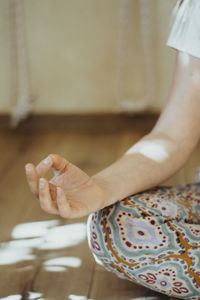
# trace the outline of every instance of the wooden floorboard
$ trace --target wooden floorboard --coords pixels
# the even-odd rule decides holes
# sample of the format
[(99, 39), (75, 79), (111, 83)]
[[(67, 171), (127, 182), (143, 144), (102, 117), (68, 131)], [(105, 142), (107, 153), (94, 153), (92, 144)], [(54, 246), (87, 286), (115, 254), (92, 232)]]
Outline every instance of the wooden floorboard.
[(23, 154), (29, 146), (31, 139), (27, 134), (19, 134), (8, 131), (9, 132), (1, 131), (0, 132), (0, 143), (1, 163), (0, 174), (0, 178), (4, 177), (5, 175), (15, 163), (20, 155), (24, 155)]
[[(24, 167), (25, 163), (30, 162), (37, 163), (43, 158), (50, 153), (58, 153), (74, 163), (91, 175), (105, 167), (115, 160), (118, 147), (118, 141), (116, 134), (102, 133), (97, 136), (93, 134), (67, 133), (60, 133), (53, 131), (49, 132), (32, 134), (30, 145), (19, 154), (17, 145), (23, 142), (24, 134), (18, 137), (13, 136), (13, 146), (9, 151), (14, 151), (13, 155), (8, 155), (8, 159), (13, 156), (13, 160), (7, 159), (7, 165), (9, 169), (1, 179), (1, 216), (0, 220), (1, 232), (0, 238), (1, 242), (1, 251), (5, 250), (2, 255), (7, 251), (7, 255), (13, 255), (13, 252), (20, 251), (20, 245), (25, 244), (24, 248), (30, 254), (34, 256), (33, 259), (25, 260), (18, 255), (18, 262), (14, 262), (13, 258), (6, 258), (12, 262), (0, 267), (0, 297), (19, 294), (28, 299), (28, 292), (39, 292), (48, 299), (68, 299), (68, 295), (88, 295), (95, 262), (89, 250), (86, 238), (73, 247), (63, 247), (56, 249), (38, 249), (37, 245), (32, 247), (26, 245), (34, 244), (34, 238), (29, 237), (17, 239), (14, 245), (12, 237), (12, 231), (17, 224), (28, 224), (32, 222), (36, 223), (42, 220), (58, 220), (58, 225), (66, 226), (75, 223), (81, 223), (86, 224), (87, 218), (71, 221), (56, 218), (46, 214), (41, 210), (37, 201), (30, 193), (25, 180)], [(81, 266), (77, 267), (62, 267), (63, 271), (48, 271), (44, 264), (51, 259), (71, 257), (81, 262)], [(51, 266), (47, 268), (55, 269), (57, 266)], [(63, 239), (68, 238), (63, 235)]]
[[(87, 242), (85, 228), (87, 217), (73, 220), (67, 220), (47, 214), (41, 210), (37, 199), (30, 193), (25, 179), (24, 166), (27, 162), (37, 163), (50, 153), (58, 153), (77, 165), (90, 175), (92, 175), (101, 170), (113, 162), (151, 129), (155, 119), (150, 119), (145, 123), (140, 121), (133, 126), (121, 127), (119, 131), (115, 130), (102, 130), (93, 128), (92, 130), (60, 130), (47, 128), (41, 132), (37, 130), (13, 131), (0, 130), (0, 149), (3, 158), (1, 163), (0, 178), (0, 278), (0, 298), (7, 297), (11, 295), (21, 295), (19, 299), (50, 299), (61, 300), (65, 299), (80, 300), (84, 299), (103, 300), (117, 299), (124, 300), (154, 296), (158, 299), (165, 299), (164, 296), (147, 289), (136, 286), (132, 283), (117, 277), (96, 264), (90, 251)], [(173, 183), (193, 181), (196, 173), (196, 167), (200, 165), (199, 144), (185, 167), (167, 181)], [(73, 298), (79, 295), (87, 298)], [(71, 256), (72, 266), (68, 261)], [(36, 297), (39, 292), (41, 296)]]
[(138, 298), (153, 297), (158, 300), (164, 300), (168, 299), (168, 297), (133, 283), (127, 280), (119, 278), (114, 274), (108, 271), (104, 270), (104, 268), (98, 265), (96, 265), (95, 271), (94, 275), (92, 288), (89, 297), (90, 299), (101, 300), (129, 300)]

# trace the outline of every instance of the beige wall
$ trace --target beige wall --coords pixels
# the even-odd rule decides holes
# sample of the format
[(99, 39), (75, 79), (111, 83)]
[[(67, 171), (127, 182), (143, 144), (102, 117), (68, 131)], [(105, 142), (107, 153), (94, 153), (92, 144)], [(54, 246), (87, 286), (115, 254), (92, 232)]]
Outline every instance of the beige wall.
[[(116, 88), (117, 56), (119, 33), (119, 18), (120, 2), (115, 0), (25, 0), (24, 9), (26, 37), (31, 94), (34, 101), (32, 110), (36, 113), (61, 112), (71, 113), (100, 112), (111, 112), (116, 110)], [(164, 45), (169, 31), (170, 14), (175, 1), (157, 0), (147, 0), (152, 2), (153, 7), (152, 20), (154, 35), (153, 45), (156, 62), (156, 79), (157, 89), (155, 102), (152, 108), (159, 111), (165, 102), (169, 86), (175, 52)], [(0, 0), (0, 7), (0, 113), (10, 112), (11, 103), (10, 98), (11, 72), (10, 57), (8, 0)], [(138, 63), (134, 72), (140, 74), (140, 63)], [(135, 39), (140, 39), (136, 27), (132, 33), (136, 32)], [(133, 17), (138, 15), (137, 9), (134, 10)], [(130, 55), (130, 63), (133, 55), (137, 56), (137, 52)]]

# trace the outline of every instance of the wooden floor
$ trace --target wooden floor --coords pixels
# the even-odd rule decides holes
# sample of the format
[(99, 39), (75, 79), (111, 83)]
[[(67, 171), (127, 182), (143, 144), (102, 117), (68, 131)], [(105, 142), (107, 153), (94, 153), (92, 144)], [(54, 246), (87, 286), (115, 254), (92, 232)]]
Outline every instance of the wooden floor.
[[(91, 129), (76, 128), (72, 130), (68, 128), (56, 129), (49, 128), (42, 131), (36, 130), (12, 130), (0, 129), (0, 148), (1, 158), (0, 181), (0, 267), (0, 298), (12, 300), (23, 299), (56, 299), (86, 300), (90, 299), (97, 300), (127, 300), (143, 298), (152, 299), (167, 299), (167, 297), (142, 287), (137, 286), (130, 282), (119, 278), (96, 264), (89, 250), (85, 233), (86, 217), (70, 221), (46, 214), (41, 210), (37, 201), (29, 191), (25, 178), (24, 167), (25, 163), (32, 162), (36, 164), (50, 153), (58, 153), (80, 167), (91, 175), (107, 166), (113, 162), (141, 137), (145, 135), (153, 126), (156, 118), (145, 118), (136, 120), (135, 126), (124, 126), (120, 127), (110, 126), (109, 130), (101, 129), (95, 130), (95, 123)], [(196, 166), (200, 165), (200, 151), (198, 146), (185, 167), (165, 183), (184, 183), (195, 180)]]

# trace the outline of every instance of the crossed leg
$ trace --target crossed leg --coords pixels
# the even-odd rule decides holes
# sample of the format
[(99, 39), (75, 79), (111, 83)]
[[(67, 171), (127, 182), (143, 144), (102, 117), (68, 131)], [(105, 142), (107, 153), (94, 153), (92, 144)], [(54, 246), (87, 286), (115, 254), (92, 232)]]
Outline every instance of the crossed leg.
[(136, 194), (114, 204), (90, 215), (88, 219), (88, 240), (89, 246), (96, 261), (108, 270), (113, 272), (118, 276), (170, 296), (185, 299), (195, 300), (200, 299), (200, 187), (200, 183), (194, 183), (185, 185), (177, 185), (168, 187), (164, 186), (156, 187), (150, 190)]

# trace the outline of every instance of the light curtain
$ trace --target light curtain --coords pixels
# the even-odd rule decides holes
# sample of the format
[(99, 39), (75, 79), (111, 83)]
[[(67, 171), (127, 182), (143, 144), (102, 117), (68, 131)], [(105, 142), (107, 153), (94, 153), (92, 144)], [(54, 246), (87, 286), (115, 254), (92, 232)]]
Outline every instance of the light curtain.
[(137, 1), (127, 0), (120, 0), (120, 7), (119, 46), (118, 58), (117, 79), (116, 89), (117, 93), (118, 110), (126, 112), (139, 112), (151, 110), (155, 106), (158, 101), (165, 101), (160, 99), (165, 94), (161, 92), (162, 84), (166, 90), (167, 85), (163, 84), (165, 77), (164, 71), (171, 71), (167, 66), (163, 60), (170, 61), (166, 56), (167, 50), (165, 44), (173, 20), (172, 13), (175, 1), (149, 0), (141, 0)]
[[(163, 49), (170, 25), (166, 29), (166, 18), (169, 25), (170, 23), (172, 9), (176, 1), (172, 0), (168, 1), (164, 0), (119, 0), (119, 31), (117, 48), (116, 89), (116, 104), (115, 111), (132, 112), (141, 112), (155, 106), (160, 97), (160, 91), (164, 85), (161, 80), (165, 81), (165, 76), (164, 72), (168, 72), (167, 66), (164, 61), (165, 57)], [(26, 24), (23, 6), (24, 0), (9, 0), (10, 26), (10, 39), (12, 76), (11, 97), (12, 101), (11, 114), (11, 126), (16, 127), (20, 121), (27, 117), (31, 109), (31, 97), (28, 66), (28, 56), (26, 44)]]

